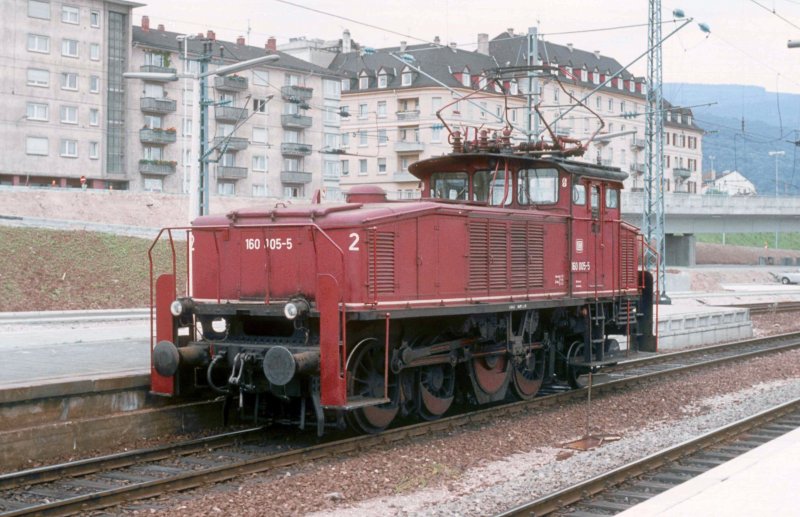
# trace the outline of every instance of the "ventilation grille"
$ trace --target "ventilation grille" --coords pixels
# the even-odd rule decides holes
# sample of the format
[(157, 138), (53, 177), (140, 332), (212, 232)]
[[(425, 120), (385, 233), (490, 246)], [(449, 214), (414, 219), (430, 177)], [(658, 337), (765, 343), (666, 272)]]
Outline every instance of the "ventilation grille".
[(491, 290), (500, 290), (507, 289), (508, 275), (508, 244), (507, 225), (504, 223), (491, 222), (489, 225), (489, 245), (490, 249), (489, 266), (489, 286)]
[(621, 253), (621, 288), (631, 288), (637, 286), (636, 242), (636, 236), (626, 231), (622, 238)]
[(488, 269), (489, 265), (488, 242), (488, 225), (487, 221), (473, 221), (469, 223), (468, 228), (470, 238), (469, 255), (469, 279), (468, 288), (471, 290), (486, 290), (488, 287)]
[(511, 275), (511, 288), (527, 290), (544, 287), (544, 246), (543, 227), (539, 224), (523, 224), (514, 224), (510, 230), (511, 240), (511, 262), (512, 266)]
[(372, 242), (372, 248), (369, 257), (369, 277), (370, 289), (373, 295), (395, 293), (395, 236), (394, 232), (374, 232)]

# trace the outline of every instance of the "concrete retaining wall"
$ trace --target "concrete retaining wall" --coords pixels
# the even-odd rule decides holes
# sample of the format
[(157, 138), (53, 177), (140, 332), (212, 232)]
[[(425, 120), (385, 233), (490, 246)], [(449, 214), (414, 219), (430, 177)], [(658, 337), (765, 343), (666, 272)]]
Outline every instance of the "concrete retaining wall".
[(660, 351), (703, 345), (708, 345), (731, 341), (746, 339), (753, 337), (752, 323), (750, 319), (749, 309), (721, 308), (717, 310), (710, 310), (705, 309), (695, 313), (677, 314), (669, 314), (661, 316), (658, 326), (659, 336), (658, 346)]

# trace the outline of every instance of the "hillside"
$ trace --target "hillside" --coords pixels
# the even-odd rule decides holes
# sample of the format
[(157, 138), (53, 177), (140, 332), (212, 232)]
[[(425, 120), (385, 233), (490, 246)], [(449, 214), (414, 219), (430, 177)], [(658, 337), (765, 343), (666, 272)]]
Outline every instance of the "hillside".
[(664, 85), (664, 97), (674, 105), (692, 107), (696, 122), (707, 132), (703, 140), (703, 171), (710, 171), (712, 158), (715, 171), (739, 170), (755, 184), (759, 193), (763, 195), (775, 195), (775, 158), (768, 155), (769, 151), (784, 151), (785, 155), (778, 159), (778, 188), (780, 195), (800, 195), (800, 176), (797, 149), (793, 142), (799, 139), (800, 117), (800, 95), (771, 92), (760, 87), (741, 85), (709, 85), (674, 83)]

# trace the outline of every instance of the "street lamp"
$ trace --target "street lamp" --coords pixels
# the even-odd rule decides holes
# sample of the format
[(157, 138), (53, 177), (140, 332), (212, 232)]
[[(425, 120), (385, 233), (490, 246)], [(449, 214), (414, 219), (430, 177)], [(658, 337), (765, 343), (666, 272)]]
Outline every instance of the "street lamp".
[(270, 54), (232, 64), (208, 71), (201, 69), (199, 73), (128, 72), (123, 74), (124, 79), (136, 79), (167, 82), (185, 78), (193, 80), (193, 134), (199, 135), (199, 153), (195, 154), (193, 144), (192, 149), (192, 162), (196, 161), (199, 165), (199, 174), (191, 174), (190, 181), (190, 221), (199, 215), (207, 215), (209, 211), (209, 183), (208, 170), (206, 166), (207, 143), (206, 132), (201, 129), (201, 124), (206, 128), (208, 113), (208, 103), (204, 98), (206, 87), (205, 79), (211, 75), (224, 76), (271, 62), (278, 61), (279, 55)]
[[(778, 157), (783, 155), (786, 153), (783, 151), (769, 151), (768, 154), (775, 157), (775, 197), (777, 198), (779, 194), (778, 169)], [(776, 228), (775, 235), (775, 248), (778, 249), (778, 236), (779, 232)]]

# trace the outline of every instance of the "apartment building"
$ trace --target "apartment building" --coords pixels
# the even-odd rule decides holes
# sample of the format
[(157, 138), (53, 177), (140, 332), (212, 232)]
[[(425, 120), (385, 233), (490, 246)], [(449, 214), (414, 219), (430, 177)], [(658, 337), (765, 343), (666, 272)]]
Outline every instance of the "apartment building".
[[(623, 68), (620, 63), (598, 51), (589, 52), (575, 48), (571, 45), (560, 45), (540, 40), (538, 47), (539, 63), (548, 68), (540, 74), (538, 98), (545, 120), (555, 121), (563, 115), (553, 126), (554, 133), (586, 141), (599, 130), (582, 160), (618, 167), (630, 174), (625, 186), (634, 190), (643, 189), (645, 145), (646, 84), (644, 78), (637, 77), (624, 70), (615, 76)], [(664, 174), (666, 191), (697, 193), (701, 184), (703, 130), (695, 124), (690, 108), (674, 107), (666, 100), (663, 106), (664, 128)], [(524, 66), (527, 62), (528, 37), (510, 29), (487, 42), (485, 35), (479, 35), (478, 52), (487, 52), (504, 66)], [(586, 108), (576, 107), (576, 100), (585, 100)], [(521, 89), (527, 93), (526, 80), (520, 80)]]
[[(235, 42), (217, 40), (213, 31), (200, 35), (184, 35), (165, 30), (164, 26), (151, 27), (148, 17), (143, 17), (141, 26), (133, 27), (131, 71), (197, 74), (202, 56), (209, 56), (208, 70), (272, 53), (279, 56), (279, 60), (231, 75), (208, 77), (204, 103), (207, 107), (206, 138), (211, 193), (219, 195), (266, 196), (293, 199), (310, 198), (318, 189), (324, 189), (327, 199), (339, 199), (340, 160), (334, 152), (340, 148), (340, 77), (331, 71), (277, 51), (274, 37), (267, 40), (264, 47), (248, 46), (242, 36)], [(129, 85), (128, 109), (135, 134), (126, 166), (135, 173), (129, 187), (133, 190), (187, 192), (192, 162), (191, 143), (200, 136), (192, 134), (193, 80), (164, 81), (154, 80), (137, 80), (135, 85)]]
[[(438, 44), (406, 45), (402, 43), (399, 47), (341, 52), (333, 60), (329, 68), (345, 76), (342, 82), (342, 105), (350, 116), (342, 121), (342, 189), (359, 184), (375, 184), (381, 186), (391, 198), (411, 198), (419, 196), (419, 181), (408, 173), (408, 166), (418, 160), (451, 152), (446, 125), (473, 138), (476, 128), (501, 131), (508, 120), (521, 121), (520, 109), (525, 104), (521, 96), (511, 97), (508, 105), (500, 87), (492, 81), (489, 71), (497, 67), (496, 61), (490, 56)], [(436, 117), (440, 109), (443, 120)], [(516, 91), (515, 85), (506, 85)]]
[(80, 187), (82, 176), (86, 186), (101, 187), (108, 185), (125, 189), (128, 180), (122, 163), (127, 142), (123, 79), (130, 53), (130, 24), (131, 10), (144, 4), (122, 0), (81, 0), (65, 3), (46, 0), (13, 0), (0, 3), (0, 25), (5, 36), (0, 52), (4, 72), (0, 78), (0, 94), (3, 100), (4, 115), (0, 130), (0, 138), (4, 143), (0, 161), (0, 184), (21, 185), (48, 185)]

